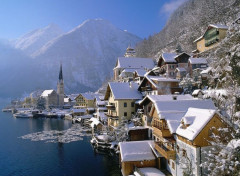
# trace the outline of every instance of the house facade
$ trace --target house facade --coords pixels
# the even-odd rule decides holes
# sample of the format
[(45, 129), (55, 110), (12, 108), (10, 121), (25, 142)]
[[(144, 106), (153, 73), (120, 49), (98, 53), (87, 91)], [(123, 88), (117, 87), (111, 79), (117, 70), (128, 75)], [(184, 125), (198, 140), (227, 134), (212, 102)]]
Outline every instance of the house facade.
[[(127, 57), (120, 57), (118, 58), (115, 66), (113, 70), (114, 76), (114, 80), (117, 81), (121, 79), (120, 76), (123, 71), (127, 73), (125, 74), (130, 74), (131, 78), (132, 77), (135, 70), (138, 69), (143, 69), (147, 71), (153, 69), (155, 65), (153, 59), (151, 58), (143, 58), (129, 57), (132, 55), (127, 55)], [(121, 75), (124, 76), (128, 76), (126, 75)]]
[(76, 102), (76, 106), (79, 106), (83, 108), (90, 108), (92, 107), (93, 109), (94, 105), (94, 100), (95, 96), (94, 93), (90, 92), (85, 92), (87, 93), (81, 93), (75, 98)]
[(197, 49), (193, 52), (198, 53), (200, 53), (208, 50), (216, 46), (221, 40), (225, 38), (227, 33), (228, 27), (224, 25), (212, 24), (210, 24), (203, 35), (194, 41), (195, 44), (196, 42)]
[(144, 94), (145, 95), (160, 95), (169, 94), (173, 94), (176, 92), (182, 92), (182, 90), (179, 86), (179, 80), (171, 78), (169, 78), (161, 76), (152, 76), (146, 75), (140, 84), (138, 90)]
[(108, 105), (106, 105), (108, 111), (106, 114), (108, 117), (108, 125), (113, 126), (118, 126), (119, 120), (119, 118), (124, 117), (128, 119), (131, 119), (132, 115), (136, 113), (136, 107), (135, 102), (138, 100), (142, 99), (142, 95), (137, 91), (137, 85), (136, 83), (128, 84), (130, 83), (120, 82), (110, 82), (108, 85), (104, 100), (108, 100)]

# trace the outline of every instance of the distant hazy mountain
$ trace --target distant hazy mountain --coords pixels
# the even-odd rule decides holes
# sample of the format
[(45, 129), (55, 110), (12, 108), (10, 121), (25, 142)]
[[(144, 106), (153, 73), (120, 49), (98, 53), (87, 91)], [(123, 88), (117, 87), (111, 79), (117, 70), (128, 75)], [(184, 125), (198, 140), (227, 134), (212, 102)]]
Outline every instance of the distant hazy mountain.
[(55, 24), (51, 24), (46, 27), (41, 29), (37, 29), (30, 32), (17, 39), (14, 43), (14, 46), (18, 49), (22, 50), (28, 54), (30, 55), (34, 53), (35, 51), (39, 49), (45, 44), (51, 40), (63, 34), (63, 31)]
[(117, 28), (107, 21), (99, 19), (94, 20), (88, 20), (83, 23), (68, 33), (62, 34), (61, 30), (55, 25), (50, 25), (42, 29), (39, 29), (29, 33), (18, 39), (15, 43), (15, 48), (9, 46), (0, 41), (0, 82), (0, 97), (3, 96), (7, 97), (18, 96), (25, 92), (29, 92), (36, 89), (49, 89), (56, 88), (60, 62), (62, 62), (63, 68), (63, 74), (66, 92), (76, 92), (93, 91), (98, 89), (106, 78), (112, 76), (112, 70), (116, 61), (117, 57), (124, 55), (126, 48), (130, 45), (134, 46), (136, 43), (142, 41), (139, 37)]
[(59, 62), (63, 62), (64, 79), (67, 90), (84, 91), (89, 90), (96, 90), (106, 78), (112, 76), (112, 70), (116, 61), (117, 57), (121, 56), (125, 53), (126, 49), (130, 44), (134, 45), (142, 40), (139, 37), (117, 28), (107, 21), (100, 19), (93, 20), (87, 20), (73, 30), (50, 41), (32, 55), (42, 68), (44, 74), (48, 74), (48, 77), (55, 82), (59, 66)]

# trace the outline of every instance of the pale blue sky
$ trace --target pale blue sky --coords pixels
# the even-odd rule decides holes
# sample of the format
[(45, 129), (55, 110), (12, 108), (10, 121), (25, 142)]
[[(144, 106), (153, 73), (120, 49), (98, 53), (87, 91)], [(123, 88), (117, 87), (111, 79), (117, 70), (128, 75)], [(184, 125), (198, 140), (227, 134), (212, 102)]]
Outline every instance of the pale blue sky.
[(101, 18), (109, 21), (120, 29), (126, 30), (143, 38), (158, 32), (162, 29), (166, 22), (169, 15), (176, 8), (186, 0), (0, 0), (0, 38), (9, 39), (14, 39), (32, 30), (44, 27), (51, 23), (54, 23), (60, 26), (64, 31), (68, 31), (81, 24), (84, 20), (89, 19)]

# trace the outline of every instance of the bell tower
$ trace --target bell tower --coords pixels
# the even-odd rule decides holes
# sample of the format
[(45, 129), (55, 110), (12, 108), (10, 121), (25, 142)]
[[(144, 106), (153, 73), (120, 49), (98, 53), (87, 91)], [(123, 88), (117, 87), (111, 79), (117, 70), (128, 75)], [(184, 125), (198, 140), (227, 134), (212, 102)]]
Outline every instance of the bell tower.
[(60, 68), (59, 77), (57, 85), (58, 102), (58, 106), (61, 107), (63, 107), (64, 103), (64, 84), (63, 77), (62, 68), (62, 64), (60, 64)]

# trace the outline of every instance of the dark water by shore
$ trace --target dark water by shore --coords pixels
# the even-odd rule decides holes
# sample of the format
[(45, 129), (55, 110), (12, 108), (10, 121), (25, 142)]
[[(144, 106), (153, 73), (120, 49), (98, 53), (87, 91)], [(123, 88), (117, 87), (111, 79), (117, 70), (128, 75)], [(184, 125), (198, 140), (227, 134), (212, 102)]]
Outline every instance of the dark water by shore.
[[(90, 144), (90, 136), (82, 136), (82, 140), (68, 143), (56, 142), (54, 143), (45, 141), (41, 138), (35, 141), (32, 141), (28, 139), (22, 139), (21, 136), (38, 132), (55, 130), (59, 131), (71, 129), (72, 125), (70, 121), (59, 119), (16, 119), (9, 113), (0, 112), (0, 176), (40, 176), (44, 175), (49, 176), (92, 176), (96, 175), (101, 176), (117, 176), (121, 175), (118, 165), (118, 158), (109, 152), (101, 152), (101, 154), (97, 153)], [(0, 102), (0, 109), (4, 106), (6, 102)]]

